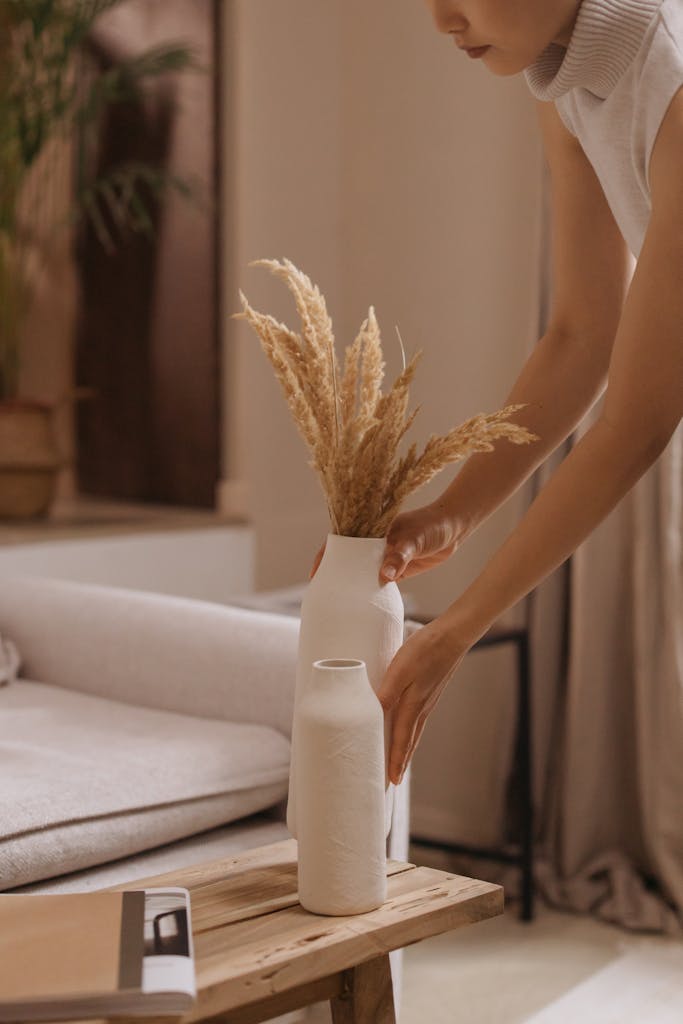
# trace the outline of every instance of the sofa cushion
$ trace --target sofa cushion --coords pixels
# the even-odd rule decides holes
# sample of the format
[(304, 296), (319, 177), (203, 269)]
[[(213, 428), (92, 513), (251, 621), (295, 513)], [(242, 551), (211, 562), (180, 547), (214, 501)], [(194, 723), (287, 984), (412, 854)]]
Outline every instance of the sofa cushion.
[(60, 893), (89, 891), (141, 880), (159, 874), (224, 858), (231, 858), (243, 852), (290, 838), (285, 822), (273, 808), (186, 838), (127, 857), (54, 878), (41, 880), (13, 890), (22, 893)]
[(126, 704), (22, 679), (0, 688), (0, 888), (8, 888), (125, 856), (240, 818), (278, 803), (286, 795), (290, 744), (282, 734), (266, 726), (212, 720)]

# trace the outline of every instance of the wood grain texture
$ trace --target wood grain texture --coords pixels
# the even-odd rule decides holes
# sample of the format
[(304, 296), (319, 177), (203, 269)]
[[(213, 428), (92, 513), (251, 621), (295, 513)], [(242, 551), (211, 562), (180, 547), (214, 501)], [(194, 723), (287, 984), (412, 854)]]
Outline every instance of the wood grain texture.
[[(222, 1013), (213, 1017), (203, 1018), (202, 1024), (259, 1024), (288, 1013), (321, 1002), (331, 1001), (334, 997), (342, 995), (348, 989), (347, 972), (340, 973), (277, 994), (264, 1000), (231, 1010), (228, 1014)], [(173, 1024), (170, 1020), (165, 1024)]]
[(331, 1008), (333, 1024), (396, 1024), (390, 963), (388, 954), (367, 962), (345, 973), (347, 983), (342, 994), (331, 999)]
[(194, 894), (203, 886), (245, 873), (255, 868), (280, 865), (292, 867), (296, 865), (296, 840), (290, 839), (196, 865), (181, 868), (164, 873), (145, 877), (109, 888), (118, 891), (134, 886), (139, 887), (175, 885), (187, 888), (192, 892), (194, 906)]
[(198, 1004), (186, 1019), (192, 1020), (252, 1001), (360, 964), (377, 956), (436, 934), (493, 916), (502, 911), (502, 893), (498, 887), (425, 868), (416, 868), (390, 877), (387, 902), (377, 911), (355, 917), (333, 918), (312, 915), (297, 906), (234, 924), (225, 929), (217, 927), (195, 933), (200, 998)]
[[(366, 979), (381, 977), (388, 952), (443, 932), (495, 916), (503, 911), (503, 889), (493, 884), (428, 868), (397, 862), (388, 864), (388, 899), (382, 907), (368, 914), (340, 918), (317, 916), (302, 909), (297, 900), (296, 843), (292, 839), (228, 858), (136, 881), (134, 887), (173, 885), (190, 889), (198, 991), (197, 1003), (181, 1022), (219, 1020), (249, 1024), (309, 1003), (341, 995), (344, 980), (346, 997), (335, 1011), (339, 1021), (356, 1020), (349, 1012), (365, 1013), (364, 1005), (372, 1001), (370, 990), (383, 987)], [(386, 1016), (357, 1018), (382, 1024), (392, 1020), (388, 1009), (380, 1009)], [(358, 969), (369, 963), (375, 964), (365, 972)], [(116, 889), (133, 887), (131, 882)]]
[[(224, 858), (202, 865), (137, 880), (133, 883), (113, 887), (117, 892), (123, 888), (171, 885), (177, 885), (190, 889), (194, 935), (215, 927), (251, 919), (289, 907), (298, 907), (296, 851), (295, 840), (287, 840), (250, 851), (232, 858)], [(414, 865), (394, 861), (387, 864), (388, 877), (413, 869)]]

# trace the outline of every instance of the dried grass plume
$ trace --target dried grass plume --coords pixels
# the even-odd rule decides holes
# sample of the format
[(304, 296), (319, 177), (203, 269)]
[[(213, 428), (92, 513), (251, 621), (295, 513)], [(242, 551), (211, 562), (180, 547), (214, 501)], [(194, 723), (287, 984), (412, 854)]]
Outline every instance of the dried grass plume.
[(448, 465), (464, 459), (473, 453), (493, 451), (493, 441), (502, 439), (524, 445), (537, 437), (508, 418), (523, 406), (511, 405), (489, 415), (478, 415), (441, 436), (431, 435), (420, 453), (413, 443), (402, 456), (398, 450), (418, 411), (409, 412), (409, 390), (421, 353), (414, 355), (386, 393), (382, 389), (385, 368), (380, 332), (373, 308), (345, 352), (342, 369), (338, 364), (332, 325), (322, 293), (302, 271), (286, 260), (257, 260), (253, 265), (262, 266), (284, 281), (292, 294), (302, 325), (298, 334), (272, 317), (254, 310), (240, 290), (242, 312), (235, 316), (246, 320), (256, 333), (276, 375), (292, 415), (310, 453), (310, 463), (319, 476), (327, 504), (333, 532), (346, 536), (383, 537), (406, 498)]

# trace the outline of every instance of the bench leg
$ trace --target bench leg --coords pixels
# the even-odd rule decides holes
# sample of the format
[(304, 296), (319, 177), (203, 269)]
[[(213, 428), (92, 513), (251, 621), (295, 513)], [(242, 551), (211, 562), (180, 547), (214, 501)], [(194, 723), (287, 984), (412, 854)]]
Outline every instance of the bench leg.
[(333, 1024), (396, 1024), (390, 963), (388, 955), (384, 955), (345, 972), (346, 985), (344, 993), (330, 1001)]

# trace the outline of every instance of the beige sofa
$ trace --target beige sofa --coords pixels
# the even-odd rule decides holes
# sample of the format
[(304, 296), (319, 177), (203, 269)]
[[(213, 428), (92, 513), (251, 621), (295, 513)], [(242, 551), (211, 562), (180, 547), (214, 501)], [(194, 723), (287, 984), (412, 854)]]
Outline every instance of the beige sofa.
[[(287, 787), (298, 621), (291, 617), (185, 599), (54, 580), (6, 577), (0, 580), (0, 809), (0, 889), (30, 891), (83, 890), (121, 882), (286, 838), (283, 811)], [(390, 843), (391, 856), (406, 859), (408, 838), (407, 785), (399, 793)], [(22, 661), (18, 673), (13, 649)]]

